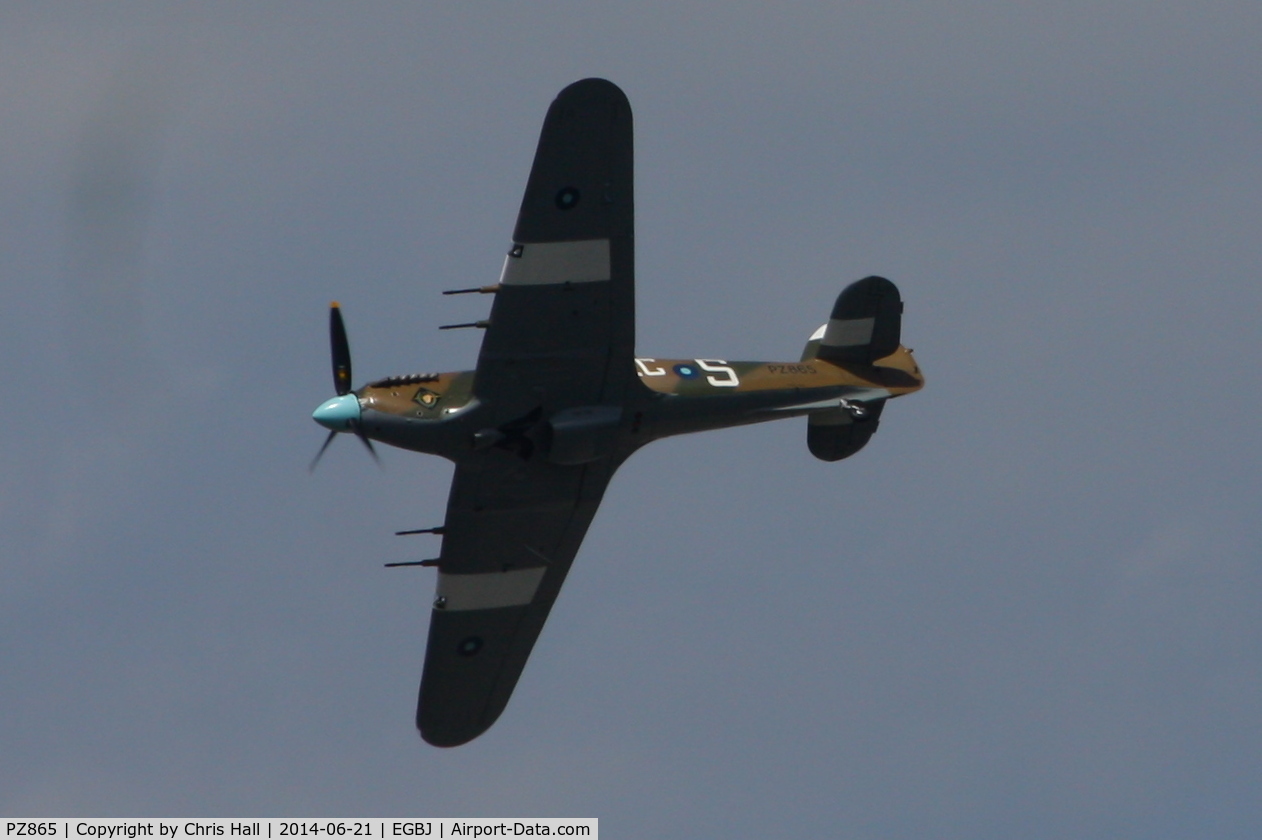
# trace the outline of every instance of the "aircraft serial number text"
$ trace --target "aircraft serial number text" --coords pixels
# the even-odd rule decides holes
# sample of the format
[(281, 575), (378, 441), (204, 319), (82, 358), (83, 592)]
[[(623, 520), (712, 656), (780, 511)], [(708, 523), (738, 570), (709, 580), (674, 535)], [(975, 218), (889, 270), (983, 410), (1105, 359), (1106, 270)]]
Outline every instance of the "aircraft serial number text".
[(814, 366), (803, 364), (768, 364), (767, 368), (770, 373), (777, 374), (814, 374), (817, 372)]

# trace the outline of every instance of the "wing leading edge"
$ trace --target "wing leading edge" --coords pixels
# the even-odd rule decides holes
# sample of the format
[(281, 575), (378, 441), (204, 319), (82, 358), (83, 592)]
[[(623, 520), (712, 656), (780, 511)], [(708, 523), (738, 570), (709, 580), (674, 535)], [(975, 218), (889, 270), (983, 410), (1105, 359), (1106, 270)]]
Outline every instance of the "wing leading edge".
[(457, 461), (444, 528), (437, 597), (432, 612), (416, 722), (424, 740), (438, 746), (456, 746), (477, 737), (494, 723), (508, 702), (617, 464), (627, 455), (614, 445), (570, 460), (546, 450), (559, 418), (592, 409), (615, 417), (634, 379), (634, 262), (631, 111), (625, 95), (610, 82), (590, 78), (563, 89), (548, 111), (478, 360), (473, 390), (496, 426), (496, 443), (468, 453)]

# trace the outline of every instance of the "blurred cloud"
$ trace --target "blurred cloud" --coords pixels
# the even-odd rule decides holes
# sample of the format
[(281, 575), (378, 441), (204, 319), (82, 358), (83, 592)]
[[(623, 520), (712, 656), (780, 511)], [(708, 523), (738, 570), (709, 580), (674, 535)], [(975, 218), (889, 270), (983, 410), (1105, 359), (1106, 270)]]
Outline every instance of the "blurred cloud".
[(75, 384), (99, 406), (106, 396), (135, 390), (134, 383), (145, 382), (144, 392), (152, 392), (159, 369), (152, 359), (145, 328), (145, 279), (144, 239), (152, 208), (152, 196), (161, 161), (163, 124), (172, 102), (169, 86), (175, 75), (172, 58), (162, 53), (137, 51), (125, 56), (123, 67), (109, 77), (83, 129), (73, 168), (66, 228), (71, 262), (67, 274), (66, 299), (69, 315), (64, 327)]

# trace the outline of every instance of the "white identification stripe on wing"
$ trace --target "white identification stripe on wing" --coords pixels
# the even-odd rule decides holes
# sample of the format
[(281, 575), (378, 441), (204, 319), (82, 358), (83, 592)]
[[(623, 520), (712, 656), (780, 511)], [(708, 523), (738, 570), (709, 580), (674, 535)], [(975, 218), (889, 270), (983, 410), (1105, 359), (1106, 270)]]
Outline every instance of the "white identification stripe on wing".
[(530, 243), (515, 246), (512, 252), (506, 257), (500, 281), (501, 285), (544, 285), (606, 281), (611, 278), (610, 257), (610, 242), (607, 238), (566, 242)]
[(822, 340), (822, 345), (832, 347), (865, 345), (871, 342), (875, 318), (863, 318), (861, 319), (838, 319), (830, 320)]
[(439, 571), (437, 595), (445, 610), (452, 611), (483, 609), (522, 605), (530, 603), (546, 570), (544, 566), (510, 571), (470, 574), (446, 574)]

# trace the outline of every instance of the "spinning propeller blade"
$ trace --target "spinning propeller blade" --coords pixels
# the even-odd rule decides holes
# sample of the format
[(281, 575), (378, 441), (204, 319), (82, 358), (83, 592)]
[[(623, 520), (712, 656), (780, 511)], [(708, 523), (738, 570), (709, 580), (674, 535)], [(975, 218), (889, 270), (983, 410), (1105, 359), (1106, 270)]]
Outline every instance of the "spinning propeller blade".
[(366, 448), (376, 463), (380, 466), (381, 462), (379, 457), (371, 441), (362, 430), (360, 425), (357, 421), (352, 427), (355, 434)]
[(309, 466), (309, 472), (313, 472), (326, 451), (338, 433), (335, 431), (330, 431), (323, 444), (316, 455), (311, 462)]
[(313, 414), (313, 420), (331, 431), (308, 468), (313, 471), (334, 438), (341, 432), (351, 432), (358, 438), (380, 466), (381, 462), (371, 441), (362, 428), (359, 401), (351, 390), (352, 368), (348, 341), (339, 303), (333, 302), (330, 306), (330, 317), (329, 324), (332, 367), (336, 396), (319, 406)]
[(336, 395), (342, 396), (350, 392), (352, 373), (349, 346), (339, 304), (335, 301), (330, 304), (330, 339), (333, 375)]

